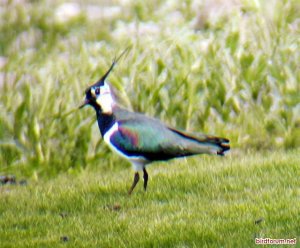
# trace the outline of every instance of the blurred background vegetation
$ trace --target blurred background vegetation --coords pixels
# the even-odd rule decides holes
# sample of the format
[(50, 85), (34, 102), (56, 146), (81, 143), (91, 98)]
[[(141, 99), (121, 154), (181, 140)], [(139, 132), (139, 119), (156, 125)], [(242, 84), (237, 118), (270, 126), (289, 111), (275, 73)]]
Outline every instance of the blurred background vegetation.
[(159, 118), (171, 126), (192, 131), (214, 134), (230, 138), (233, 147), (232, 154), (236, 151), (275, 149), (292, 149), (300, 145), (300, 48), (300, 2), (296, 0), (279, 0), (263, 1), (257, 0), (157, 1), (132, 1), (126, 0), (104, 1), (47, 1), (5, 0), (0, 3), (0, 173), (13, 172), (28, 176), (53, 176), (60, 172), (78, 173), (85, 168), (114, 168), (128, 163), (112, 155), (101, 140), (93, 110), (89, 108), (73, 111), (83, 99), (86, 86), (98, 79), (109, 67), (113, 58), (130, 45), (132, 50), (117, 65), (109, 80), (116, 90), (121, 103), (128, 108)]

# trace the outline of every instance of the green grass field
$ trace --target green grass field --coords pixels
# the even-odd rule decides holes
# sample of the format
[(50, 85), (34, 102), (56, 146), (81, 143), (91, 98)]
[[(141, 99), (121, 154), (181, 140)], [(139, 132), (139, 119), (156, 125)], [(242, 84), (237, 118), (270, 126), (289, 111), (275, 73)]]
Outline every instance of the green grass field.
[[(300, 242), (299, 210), (300, 82), (300, 38), (300, 4), (298, 0), (263, 0), (159, 1), (94, 0), (66, 2), (61, 0), (47, 1), (0, 1), (0, 176), (14, 175), (18, 181), (25, 180), (28, 185), (0, 185), (0, 247), (54, 247), (58, 246), (83, 247), (253, 247), (255, 237), (296, 238)], [(108, 79), (114, 89), (119, 102), (125, 107), (160, 119), (169, 125), (180, 129), (228, 137), (233, 151), (223, 158), (204, 156), (156, 164), (149, 168), (150, 180), (149, 190), (145, 195), (141, 184), (131, 198), (125, 194), (134, 177), (128, 163), (110, 152), (102, 141), (92, 108), (77, 109), (84, 97), (84, 89), (98, 79), (109, 67), (113, 59), (128, 47), (129, 51), (119, 62)]]
[(225, 158), (203, 156), (152, 165), (149, 169), (151, 178), (148, 191), (144, 192), (140, 183), (132, 196), (126, 195), (132, 179), (132, 172), (127, 170), (108, 172), (85, 172), (76, 177), (63, 175), (47, 182), (31, 183), (27, 186), (14, 185), (1, 187), (0, 223), (1, 229), (0, 235), (1, 247), (58, 247), (62, 246), (75, 247), (255, 247), (254, 237), (272, 238), (299, 239), (300, 225), (299, 176), (299, 150), (292, 152), (239, 153), (238, 155)]

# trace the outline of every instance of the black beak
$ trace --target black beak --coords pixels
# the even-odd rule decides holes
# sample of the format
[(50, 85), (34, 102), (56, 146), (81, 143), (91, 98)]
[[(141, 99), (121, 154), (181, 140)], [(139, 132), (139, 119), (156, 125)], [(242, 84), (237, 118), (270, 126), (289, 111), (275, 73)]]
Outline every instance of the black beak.
[(79, 106), (78, 108), (80, 109), (84, 107), (85, 106), (91, 102), (87, 99), (85, 99)]

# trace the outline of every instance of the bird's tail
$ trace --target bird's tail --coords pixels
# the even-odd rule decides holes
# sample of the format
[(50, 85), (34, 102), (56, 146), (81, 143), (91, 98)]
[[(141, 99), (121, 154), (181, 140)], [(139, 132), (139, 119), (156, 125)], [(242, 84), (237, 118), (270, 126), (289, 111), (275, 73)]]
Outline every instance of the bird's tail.
[[(212, 147), (211, 151), (212, 153), (216, 153), (217, 155), (224, 156), (224, 153), (230, 149), (229, 139), (219, 137), (211, 136), (206, 136), (202, 140), (198, 140), (202, 143), (210, 145)], [(203, 136), (205, 136), (204, 134)]]
[(170, 129), (174, 132), (190, 140), (195, 141), (197, 142), (197, 146), (194, 146), (190, 147), (196, 155), (196, 153), (203, 153), (216, 154), (224, 157), (224, 153), (230, 149), (229, 139), (209, 135), (189, 133), (173, 129)]

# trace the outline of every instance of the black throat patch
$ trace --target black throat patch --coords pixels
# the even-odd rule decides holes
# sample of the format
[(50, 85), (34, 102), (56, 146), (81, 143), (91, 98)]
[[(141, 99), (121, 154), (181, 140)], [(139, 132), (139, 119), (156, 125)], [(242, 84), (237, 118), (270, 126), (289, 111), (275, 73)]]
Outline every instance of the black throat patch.
[(116, 122), (114, 114), (109, 114), (111, 115), (101, 113), (101, 112), (100, 108), (97, 112), (97, 117), (98, 125), (102, 136), (102, 138), (105, 134), (115, 123)]

